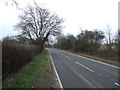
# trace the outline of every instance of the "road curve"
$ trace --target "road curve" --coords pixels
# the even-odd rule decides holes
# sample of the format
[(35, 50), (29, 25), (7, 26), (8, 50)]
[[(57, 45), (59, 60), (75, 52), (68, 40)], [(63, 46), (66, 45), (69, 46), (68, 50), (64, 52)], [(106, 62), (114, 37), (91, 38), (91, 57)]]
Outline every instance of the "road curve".
[(120, 69), (111, 66), (96, 62), (90, 59), (89, 59), (79, 56), (69, 53), (65, 51), (60, 50), (52, 48), (47, 48), (47, 49), (51, 55), (56, 68), (62, 84), (64, 88), (120, 88), (120, 82), (119, 84), (120, 77), (118, 75), (118, 71), (120, 71)]

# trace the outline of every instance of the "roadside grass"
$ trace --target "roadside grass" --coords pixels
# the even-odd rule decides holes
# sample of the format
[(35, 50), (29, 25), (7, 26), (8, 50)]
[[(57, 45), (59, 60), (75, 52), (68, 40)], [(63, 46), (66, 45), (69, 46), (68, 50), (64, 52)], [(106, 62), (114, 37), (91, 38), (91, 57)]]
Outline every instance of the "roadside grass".
[(47, 50), (43, 50), (38, 56), (29, 63), (23, 67), (23, 69), (17, 73), (16, 74), (14, 78), (13, 79), (13, 80), (8, 87), (9, 88), (47, 88), (51, 87), (52, 83), (53, 83), (52, 78), (53, 78), (52, 75), (51, 67), (50, 63), (48, 59), (48, 54)]
[(79, 53), (71, 51), (68, 51), (67, 49), (67, 51), (77, 55), (82, 56), (88, 58), (93, 59), (97, 61), (103, 62), (109, 64), (119, 67), (120, 67), (120, 61), (119, 60), (117, 61), (111, 60), (107, 60), (99, 57), (88, 55), (83, 53)]

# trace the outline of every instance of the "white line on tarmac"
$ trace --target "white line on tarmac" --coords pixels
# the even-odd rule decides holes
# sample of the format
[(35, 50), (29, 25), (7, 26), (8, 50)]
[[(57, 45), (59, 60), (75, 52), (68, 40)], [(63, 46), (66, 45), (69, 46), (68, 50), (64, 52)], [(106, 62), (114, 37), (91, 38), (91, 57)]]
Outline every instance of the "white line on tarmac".
[(64, 56), (68, 59), (70, 60), (72, 59), (67, 56)]
[[(115, 68), (120, 69), (120, 67), (114, 66), (100, 61), (96, 61), (96, 60), (85, 57), (78, 55), (68, 52), (66, 52), (72, 55), (84, 58), (88, 60), (90, 60), (101, 64), (109, 66)], [(65, 51), (64, 50), (64, 52), (65, 52)]]
[(119, 84), (115, 82), (114, 84), (120, 87), (120, 85)]
[(95, 72), (93, 70), (77, 62), (75, 63), (83, 67), (92, 72)]
[(53, 67), (53, 68), (57, 77), (58, 81), (60, 85), (60, 88), (63, 90), (63, 86), (61, 82), (60, 78), (57, 72), (57, 70), (53, 61), (53, 59), (51, 55), (50, 53), (50, 55), (51, 60)]
[(120, 67), (114, 66), (100, 61), (96, 61), (96, 60), (85, 57), (71, 53), (63, 50), (60, 50), (60, 51), (69, 53), (69, 54), (80, 57), (85, 58), (85, 59), (93, 61), (99, 63), (109, 66), (115, 68), (120, 69)]

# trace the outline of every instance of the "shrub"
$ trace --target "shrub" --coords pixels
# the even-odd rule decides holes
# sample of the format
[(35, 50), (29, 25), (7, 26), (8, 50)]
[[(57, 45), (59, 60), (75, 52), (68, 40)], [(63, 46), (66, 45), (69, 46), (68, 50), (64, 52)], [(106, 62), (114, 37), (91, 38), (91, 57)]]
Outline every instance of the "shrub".
[(26, 63), (31, 60), (37, 55), (42, 51), (40, 50), (42, 50), (40, 46), (31, 45), (27, 45), (19, 44), (16, 42), (9, 40), (3, 40), (2, 45), (2, 74), (3, 78), (7, 76), (8, 74), (16, 72), (21, 67)]

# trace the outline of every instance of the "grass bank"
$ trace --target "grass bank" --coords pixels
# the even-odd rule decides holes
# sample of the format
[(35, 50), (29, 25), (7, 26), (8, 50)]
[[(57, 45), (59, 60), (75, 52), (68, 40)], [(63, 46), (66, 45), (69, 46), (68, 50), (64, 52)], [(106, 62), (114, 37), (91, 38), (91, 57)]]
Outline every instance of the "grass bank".
[(33, 60), (22, 68), (22, 70), (15, 74), (14, 77), (10, 78), (8, 82), (10, 83), (8, 85), (7, 88), (48, 88), (52, 87), (54, 83), (53, 78), (53, 73), (52, 73), (50, 61), (48, 59), (48, 52), (49, 51), (45, 50), (43, 51)]

